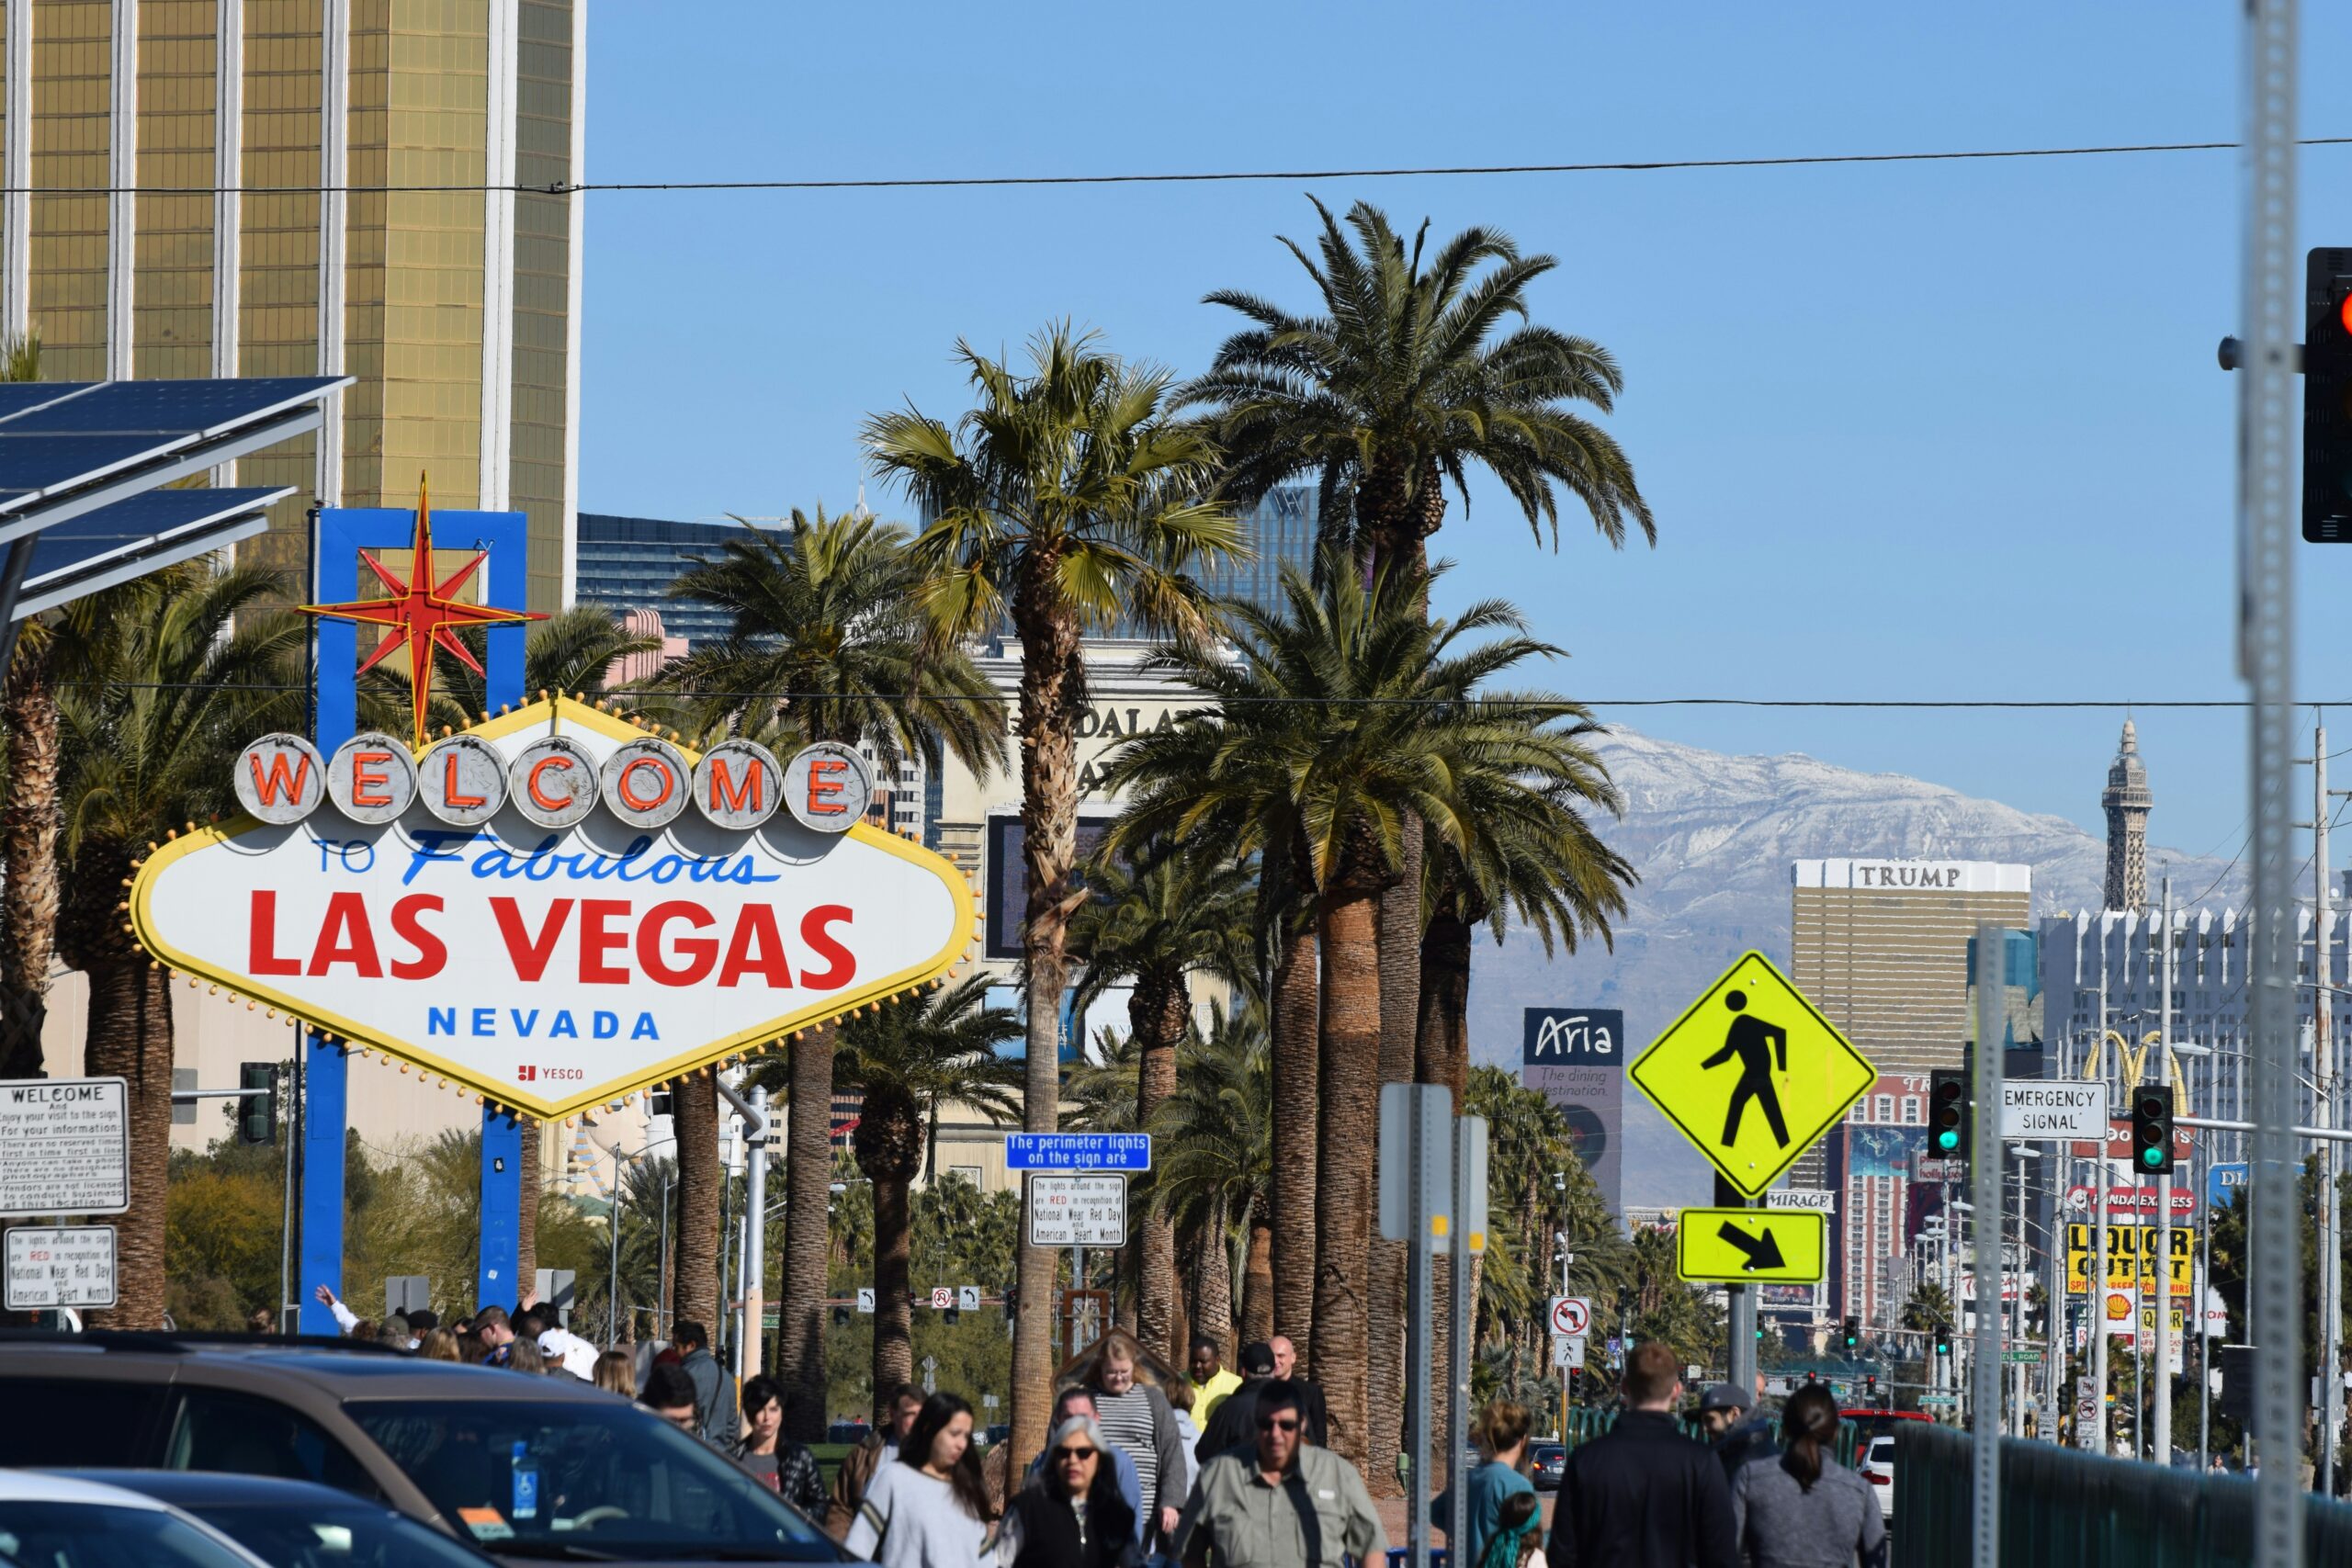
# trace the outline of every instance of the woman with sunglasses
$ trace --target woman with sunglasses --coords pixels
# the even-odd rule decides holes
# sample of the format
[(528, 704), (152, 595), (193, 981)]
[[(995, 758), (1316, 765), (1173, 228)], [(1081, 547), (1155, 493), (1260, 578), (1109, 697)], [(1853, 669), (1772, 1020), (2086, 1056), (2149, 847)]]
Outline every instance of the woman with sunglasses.
[(896, 1461), (877, 1465), (843, 1543), (852, 1555), (890, 1568), (979, 1568), (986, 1562), (990, 1534), (988, 1500), (977, 1453), (970, 1445), (973, 1425), (969, 1404), (956, 1395), (942, 1393), (929, 1395), (899, 1446)]
[(1143, 1560), (1136, 1541), (1133, 1511), (1124, 1498), (1109, 1457), (1109, 1444), (1097, 1419), (1079, 1413), (1067, 1417), (1054, 1431), (1041, 1472), (1012, 1501), (999, 1529), (996, 1560), (1001, 1568), (1133, 1568)]

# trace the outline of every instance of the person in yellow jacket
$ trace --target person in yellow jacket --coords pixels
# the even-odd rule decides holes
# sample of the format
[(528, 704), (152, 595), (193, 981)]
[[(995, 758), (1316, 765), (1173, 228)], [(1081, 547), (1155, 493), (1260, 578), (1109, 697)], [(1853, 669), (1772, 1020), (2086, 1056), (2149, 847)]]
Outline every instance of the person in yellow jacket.
[(1192, 1413), (1194, 1425), (1204, 1433), (1218, 1404), (1242, 1383), (1240, 1375), (1221, 1366), (1221, 1349), (1216, 1340), (1206, 1336), (1194, 1336), (1190, 1343), (1189, 1368), (1195, 1391)]

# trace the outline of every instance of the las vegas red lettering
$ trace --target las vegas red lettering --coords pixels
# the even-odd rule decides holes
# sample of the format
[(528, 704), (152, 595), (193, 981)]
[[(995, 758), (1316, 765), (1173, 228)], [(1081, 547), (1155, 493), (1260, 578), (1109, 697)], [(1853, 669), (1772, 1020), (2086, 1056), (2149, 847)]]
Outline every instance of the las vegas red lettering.
[[(586, 986), (628, 986), (642, 978), (662, 986), (763, 987), (769, 989), (835, 990), (853, 983), (858, 971), (855, 957), (836, 931), (854, 924), (853, 909), (839, 904), (817, 904), (799, 915), (797, 946), (786, 942), (775, 906), (755, 903), (737, 907), (721, 939), (719, 916), (692, 899), (664, 899), (643, 908), (630, 898), (551, 898), (529, 912), (513, 897), (492, 896), (486, 899), (512, 973), (526, 984), (552, 979)], [(446, 911), (441, 895), (411, 893), (393, 901), (385, 914), (390, 941), (380, 941), (368, 900), (356, 891), (334, 892), (304, 952), (296, 932), (280, 933), (277, 891), (255, 888), (249, 893), (248, 968), (254, 976), (347, 975), (363, 978), (432, 979), (441, 974), (448, 959), (447, 944), (425, 917)]]

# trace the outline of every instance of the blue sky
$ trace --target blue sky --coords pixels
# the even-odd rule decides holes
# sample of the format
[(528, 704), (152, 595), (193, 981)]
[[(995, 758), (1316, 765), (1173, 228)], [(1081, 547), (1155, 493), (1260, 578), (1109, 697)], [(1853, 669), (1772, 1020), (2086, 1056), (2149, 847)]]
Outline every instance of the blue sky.
[[(1606, 343), (1628, 378), (1611, 421), (1659, 517), (1659, 546), (1613, 554), (1586, 527), (1540, 548), (1498, 489), (1476, 487), (1436, 541), (1458, 563), (1452, 595), (1509, 595), (1575, 657), (1552, 680), (1579, 696), (2236, 698), (2231, 650), (2233, 387), (2211, 355), (2237, 317), (2237, 159), (2231, 152), (1923, 165), (1312, 182), (1335, 208), (1363, 197), (1441, 232), (1488, 222), (1564, 262), (1533, 293), (1540, 320)], [(763, 0), (660, 6), (605, 3), (590, 13), (589, 178), (855, 177), (1565, 162), (2225, 140), (2236, 133), (2236, 17), (2229, 6), (783, 6)], [(1064, 314), (1099, 329), (1120, 352), (1198, 370), (1233, 321), (1198, 300), (1216, 287), (1248, 287), (1306, 307), (1305, 278), (1272, 236), (1307, 232), (1306, 185), (1277, 183), (1014, 190), (592, 196), (587, 219), (583, 509), (674, 517), (846, 505), (858, 490), (860, 416), (906, 400), (950, 418), (966, 405), (952, 344), (1010, 346)], [(2090, 824), (2120, 715), (1613, 709), (1604, 716), (1664, 737), (1733, 751), (1800, 750), (1860, 769), (1903, 772)], [(2152, 836), (2188, 852), (2233, 849), (2245, 817), (2242, 716), (2142, 711), (2139, 724), (2159, 801)], [(2302, 693), (2352, 698), (2342, 606), (2352, 601), (2352, 547), (2303, 549)], [(2352, 148), (2310, 150), (2302, 159), (2305, 243), (2352, 243)], [(2352, 19), (2325, 7), (2307, 18), (2305, 61), (2352, 58)], [(2305, 135), (2352, 134), (2335, 96), (2306, 91)]]

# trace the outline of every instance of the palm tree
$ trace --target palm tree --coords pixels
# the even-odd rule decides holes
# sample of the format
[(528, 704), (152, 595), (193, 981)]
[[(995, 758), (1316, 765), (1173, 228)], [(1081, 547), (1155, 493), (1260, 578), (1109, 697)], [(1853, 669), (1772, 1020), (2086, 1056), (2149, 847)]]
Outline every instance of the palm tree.
[[(5, 722), (8, 764), (5, 798), (0, 798), (0, 864), (6, 866), (5, 889), (0, 889), (0, 1079), (42, 1076), (41, 1037), (60, 897), (56, 851), (58, 823), (59, 729), (51, 668), (59, 650), (45, 624), (29, 619), (19, 625), (0, 694), (0, 722)], [(0, 383), (40, 380), (40, 339), (28, 336), (0, 342)]]
[[(749, 734), (786, 747), (819, 741), (872, 746), (892, 777), (901, 758), (919, 757), (934, 772), (950, 754), (981, 778), (1008, 761), (1001, 706), (993, 689), (961, 649), (932, 645), (918, 604), (922, 573), (904, 530), (861, 513), (829, 517), (820, 506), (812, 517), (795, 508), (788, 530), (746, 529), (674, 580), (671, 594), (717, 606), (729, 615), (729, 635), (670, 666), (660, 683), (675, 695), (685, 724), (703, 734)], [(786, 1230), (779, 1317), (778, 1374), (800, 1397), (790, 1402), (795, 1438), (821, 1439), (827, 1409), (825, 1356), (829, 1181), (835, 1049), (831, 1026), (803, 1029), (789, 1048)]]
[[(874, 1398), (878, 1404), (887, 1390), (913, 1377), (910, 1275), (910, 1187), (924, 1169), (944, 1105), (954, 1102), (999, 1120), (1012, 1117), (1023, 1073), (1019, 1065), (998, 1055), (997, 1047), (1021, 1036), (1013, 1012), (985, 1005), (990, 977), (976, 974), (924, 998), (845, 1020), (834, 1031), (833, 1078), (838, 1087), (862, 1093), (863, 1103), (853, 1143), (858, 1168), (874, 1185), (876, 1303), (872, 1369)], [(773, 1074), (774, 1065), (762, 1065), (760, 1074)]]
[(57, 688), (64, 897), (57, 931), (59, 952), (90, 982), (84, 1071), (129, 1080), (131, 1209), (117, 1221), (120, 1299), (107, 1319), (120, 1326), (160, 1327), (164, 1313), (165, 1211), (173, 1062), (172, 979), (137, 947), (119, 910), (124, 881), (147, 845), (232, 807), (230, 762), (254, 733), (300, 725), (299, 661), (305, 628), (264, 606), (285, 601), (286, 586), (274, 573), (195, 560), (106, 590), (67, 606), (53, 632), (89, 675)]
[[(1529, 722), (1548, 699), (1506, 695), (1499, 724), (1473, 698), (1487, 681), (1554, 649), (1526, 637), (1517, 612), (1498, 601), (1475, 604), (1451, 622), (1423, 616), (1419, 579), (1377, 574), (1370, 582), (1328, 560), (1319, 585), (1294, 570), (1283, 574), (1284, 615), (1233, 603), (1238, 659), (1175, 646), (1158, 650), (1150, 662), (1206, 694), (1218, 706), (1125, 743), (1104, 765), (1102, 785), (1129, 802), (1104, 841), (1112, 854), (1156, 837), (1193, 842), (1203, 830), (1232, 835), (1239, 853), (1264, 852), (1273, 833), (1289, 835), (1298, 885), (1314, 888), (1324, 968), (1318, 1071), (1321, 1118), (1317, 1136), (1314, 1374), (1325, 1384), (1340, 1451), (1385, 1475), (1388, 1456), (1367, 1453), (1389, 1424), (1366, 1405), (1370, 1342), (1368, 1247), (1382, 1027), (1374, 910), (1399, 862), (1405, 823), (1418, 818), (1447, 846), (1465, 842), (1467, 813), (1494, 807), (1560, 766), (1561, 733)], [(1277, 1132), (1277, 1162), (1297, 1156)]]
[[(1180, 403), (1204, 408), (1227, 463), (1224, 489), (1238, 504), (1250, 506), (1280, 482), (1312, 474), (1321, 484), (1321, 524), (1327, 537), (1350, 537), (1374, 568), (1424, 559), (1425, 541), (1442, 524), (1447, 478), (1466, 496), (1466, 469), (1482, 465), (1505, 484), (1540, 542), (1548, 525), (1556, 549), (1559, 490), (1583, 503), (1602, 536), (1622, 547), (1629, 521), (1654, 543), (1655, 525), (1628, 459), (1610, 434), (1573, 411), (1578, 403), (1611, 412), (1623, 378), (1611, 355), (1596, 342), (1531, 323), (1527, 288), (1558, 265), (1552, 255), (1521, 256), (1507, 233), (1476, 226), (1449, 240), (1422, 265), (1428, 222), (1416, 232), (1410, 252), (1381, 209), (1359, 201), (1341, 222), (1312, 197), (1322, 224), (1317, 264), (1297, 243), (1283, 240), (1314, 282), (1324, 313), (1300, 317), (1246, 291), (1217, 290), (1205, 302), (1232, 308), (1253, 323), (1221, 344), (1210, 371), (1182, 389)], [(1496, 336), (1510, 317), (1522, 323)]]
[[(869, 417), (863, 434), (876, 471), (901, 484), (931, 520), (912, 547), (927, 575), (921, 599), (936, 637), (951, 643), (1011, 623), (1020, 640), (1026, 1062), (1023, 1122), (1030, 1132), (1052, 1131), (1057, 1114), (1059, 1007), (1067, 980), (1067, 923), (1085, 897), (1076, 881), (1076, 723), (1086, 688), (1080, 637), (1125, 615), (1194, 640), (1208, 630), (1203, 597), (1187, 569), (1241, 549), (1241, 530), (1227, 506), (1199, 499), (1212, 479), (1215, 453), (1201, 431), (1163, 417), (1170, 378), (1162, 370), (1125, 363), (1062, 323), (1035, 337), (1025, 375), (958, 342), (978, 403), (955, 428), (911, 409)], [(1012, 1382), (1014, 1450), (1030, 1453), (1044, 1444), (1052, 1371), (1050, 1302), (1056, 1259), (1046, 1249), (1022, 1247)]]
[[(1136, 1124), (1148, 1128), (1158, 1107), (1176, 1089), (1178, 1052), (1192, 1024), (1188, 976), (1196, 970), (1237, 982), (1251, 968), (1253, 879), (1246, 868), (1192, 848), (1148, 844), (1132, 861), (1098, 855), (1086, 874), (1092, 898), (1071, 920), (1069, 944), (1087, 965), (1073, 1004), (1077, 1017), (1114, 986), (1129, 985), (1129, 1036), (1139, 1056)], [(1186, 1353), (1179, 1321), (1174, 1221), (1162, 1213), (1147, 1213), (1134, 1249), (1137, 1283), (1137, 1320), (1140, 1342), (1171, 1366), (1182, 1365)]]
[[(1190, 1032), (1179, 1049), (1174, 1091), (1156, 1107), (1149, 1127), (1161, 1152), (1154, 1174), (1154, 1211), (1195, 1236), (1196, 1248), (1193, 1263), (1195, 1331), (1212, 1335), (1229, 1362), (1234, 1340), (1233, 1276), (1241, 1274), (1240, 1336), (1244, 1341), (1272, 1338), (1273, 1331), (1271, 1258), (1272, 1055), (1262, 1007), (1252, 1001), (1235, 1012), (1213, 1002), (1207, 1032)], [(1241, 1264), (1233, 1264), (1233, 1230), (1241, 1232)]]

